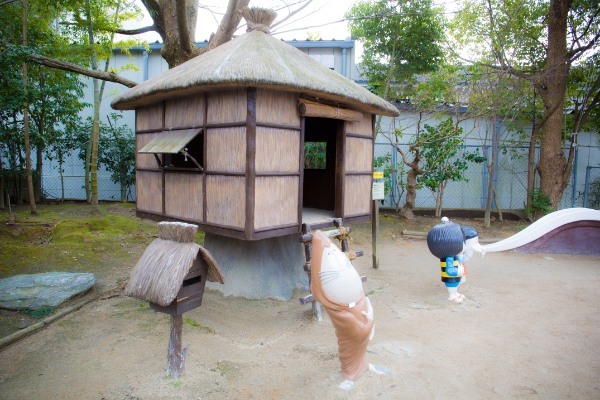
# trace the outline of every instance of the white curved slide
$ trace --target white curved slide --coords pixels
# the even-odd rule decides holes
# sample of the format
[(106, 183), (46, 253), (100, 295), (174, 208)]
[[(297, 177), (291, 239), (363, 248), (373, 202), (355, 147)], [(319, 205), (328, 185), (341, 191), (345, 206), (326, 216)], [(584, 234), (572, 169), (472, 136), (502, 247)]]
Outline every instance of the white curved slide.
[(586, 208), (570, 208), (553, 212), (536, 221), (526, 228), (512, 236), (497, 242), (482, 246), (486, 253), (491, 252), (497, 252), (515, 249), (528, 244), (565, 225), (581, 221), (596, 221), (600, 222), (600, 211)]

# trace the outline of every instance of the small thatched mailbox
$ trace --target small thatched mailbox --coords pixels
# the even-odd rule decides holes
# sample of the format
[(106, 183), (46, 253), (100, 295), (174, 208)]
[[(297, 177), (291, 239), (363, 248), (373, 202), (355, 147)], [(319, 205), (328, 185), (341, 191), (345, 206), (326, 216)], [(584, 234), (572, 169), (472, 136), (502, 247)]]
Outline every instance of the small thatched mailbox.
[(183, 279), (181, 286), (174, 300), (166, 306), (161, 305), (150, 301), (150, 306), (153, 310), (173, 315), (180, 315), (188, 311), (201, 305), (203, 295), (208, 273), (208, 265), (204, 258), (204, 253), (202, 257), (197, 257), (194, 261), (191, 268)]
[(223, 283), (224, 279), (216, 262), (209, 252), (195, 242), (197, 229), (196, 225), (177, 222), (160, 222), (158, 226), (159, 238), (154, 240), (145, 251), (133, 270), (125, 290), (126, 295), (150, 302), (151, 309), (171, 315), (171, 329), (168, 360), (168, 373), (171, 378), (177, 378), (184, 368), (186, 350), (181, 349), (182, 319), (183, 313), (201, 305), (206, 280)]

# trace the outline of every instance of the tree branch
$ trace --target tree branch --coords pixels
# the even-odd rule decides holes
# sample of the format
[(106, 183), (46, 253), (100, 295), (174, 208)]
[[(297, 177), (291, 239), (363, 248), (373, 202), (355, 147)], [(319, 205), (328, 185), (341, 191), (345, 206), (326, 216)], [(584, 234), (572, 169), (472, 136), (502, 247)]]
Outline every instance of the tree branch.
[(241, 10), (249, 4), (250, 0), (230, 0), (226, 12), (219, 25), (215, 34), (210, 39), (205, 51), (208, 51), (215, 48), (231, 39), (242, 17)]
[(179, 32), (179, 42), (181, 47), (186, 55), (193, 52), (192, 46), (191, 48), (190, 34), (187, 17), (187, 1), (183, 0), (178, 0), (180, 1), (176, 1), (176, 13), (177, 25)]
[(567, 58), (571, 64), (572, 63), (580, 57), (588, 50), (593, 47), (600, 38), (600, 31), (596, 33), (596, 34), (586, 45), (575, 48), (567, 52)]
[(93, 70), (85, 68), (79, 65), (63, 61), (53, 59), (40, 55), (32, 54), (28, 56), (33, 61), (51, 68), (62, 70), (106, 81), (118, 83), (128, 87), (133, 87), (137, 85), (137, 83), (122, 77), (112, 72), (106, 72), (99, 70)]
[(282, 19), (271, 25), (272, 29), (288, 20), (308, 6), (314, 0), (305, 0), (301, 6), (294, 10), (290, 12), (287, 16)]
[(126, 35), (134, 35), (141, 34), (149, 32), (156, 32), (157, 30), (156, 25), (152, 25), (135, 29), (117, 29), (113, 32), (116, 33)]
[(164, 43), (165, 32), (164, 21), (160, 17), (162, 16), (160, 3), (156, 0), (141, 0), (143, 4), (146, 8), (148, 12), (154, 23), (155, 31), (160, 35)]

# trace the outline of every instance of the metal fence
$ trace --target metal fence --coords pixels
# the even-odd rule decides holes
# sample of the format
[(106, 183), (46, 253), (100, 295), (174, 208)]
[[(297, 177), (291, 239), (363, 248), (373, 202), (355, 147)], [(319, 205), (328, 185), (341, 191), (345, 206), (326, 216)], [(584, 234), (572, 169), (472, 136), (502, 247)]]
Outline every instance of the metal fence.
[[(57, 200), (61, 199), (70, 200), (86, 200), (84, 168), (83, 161), (72, 155), (60, 168), (56, 161), (45, 159), (42, 180), (42, 191), (44, 200)], [(104, 201), (120, 201), (122, 197), (120, 185), (112, 181), (110, 172), (100, 166), (98, 173), (98, 192), (99, 200)], [(127, 201), (135, 201), (135, 187), (131, 187), (126, 193)], [(63, 172), (62, 177), (59, 171), (62, 167)]]
[[(527, 194), (527, 157), (528, 149), (524, 147), (510, 147), (499, 153), (495, 178), (496, 200), (499, 207), (504, 210), (525, 208)], [(474, 209), (485, 208), (487, 198), (488, 170), (485, 164), (470, 163), (463, 175), (468, 181), (460, 182), (449, 182), (445, 188), (443, 203), (443, 208)], [(64, 175), (60, 176), (58, 167), (50, 161), (45, 162), (42, 186), (45, 199), (62, 199), (64, 190), (64, 198), (70, 200), (86, 200), (82, 162), (74, 157), (63, 166)], [(570, 180), (560, 204), (560, 208), (580, 206), (600, 209), (600, 166), (586, 166), (585, 177), (571, 177), (577, 179), (577, 187), (573, 191), (573, 179)], [(395, 183), (386, 194), (383, 206), (400, 208), (405, 202), (405, 193), (398, 180), (406, 181), (406, 167), (402, 162), (401, 157), (390, 143), (375, 143), (375, 158), (388, 156), (392, 172), (391, 181)], [(111, 180), (109, 172), (101, 168), (98, 173), (99, 199), (109, 201), (120, 201), (122, 188)], [(417, 191), (415, 208), (434, 208), (436, 200), (434, 193), (425, 187)], [(135, 187), (131, 187), (127, 194), (127, 201), (135, 201)], [(483, 146), (483, 154), (487, 157), (491, 157), (491, 148)], [(481, 147), (467, 144), (466, 150), (471, 151)], [(408, 155), (408, 143), (400, 146)]]
[[(527, 157), (528, 149), (524, 147), (509, 147), (499, 153), (495, 169), (494, 187), (499, 208), (504, 210), (515, 209), (524, 209), (527, 198), (527, 176), (528, 162)], [(465, 181), (448, 183), (444, 191), (443, 208), (470, 209), (478, 209), (485, 208), (487, 199), (488, 169), (485, 164), (469, 163), (468, 169), (464, 173)], [(386, 195), (383, 205), (389, 207), (403, 207), (405, 200), (405, 192), (397, 179), (405, 180), (407, 168), (403, 163), (400, 155), (390, 143), (376, 143), (374, 157), (389, 157), (389, 166), (392, 171), (390, 175), (392, 184)], [(573, 190), (573, 179), (570, 179), (560, 204), (560, 208), (584, 206), (584, 198), (586, 194), (591, 198), (592, 183), (595, 179), (599, 182), (595, 190), (600, 191), (600, 178), (593, 177), (600, 175), (600, 167), (588, 167), (590, 184), (581, 182), (577, 190)], [(436, 202), (435, 194), (427, 188), (417, 190), (415, 208), (435, 208)], [(483, 155), (491, 158), (491, 150), (490, 146), (483, 146)], [(477, 148), (482, 150), (480, 146), (472, 145), (465, 145), (465, 151), (473, 151)], [(399, 146), (407, 155), (409, 144), (403, 144)], [(588, 200), (589, 207), (593, 204)], [(492, 201), (493, 207), (497, 206)]]
[[(56, 200), (60, 199), (73, 200), (86, 200), (85, 181), (85, 177), (81, 175), (71, 176), (66, 176), (44, 175), (42, 181), (43, 198), (47, 200)], [(120, 186), (112, 182), (109, 174), (103, 175), (98, 175), (98, 188), (99, 200), (106, 201), (120, 201), (122, 197)], [(128, 189), (126, 195), (127, 201), (135, 201), (135, 187)]]
[(600, 167), (586, 166), (585, 183), (585, 187), (583, 195), (583, 206), (589, 208), (600, 209)]

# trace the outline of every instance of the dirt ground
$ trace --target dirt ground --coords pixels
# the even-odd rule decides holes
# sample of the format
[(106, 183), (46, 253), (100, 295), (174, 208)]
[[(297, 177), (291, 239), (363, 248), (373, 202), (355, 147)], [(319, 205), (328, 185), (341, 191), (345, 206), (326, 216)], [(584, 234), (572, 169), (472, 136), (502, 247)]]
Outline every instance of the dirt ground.
[[(183, 341), (190, 346), (184, 375), (178, 380), (167, 380), (165, 372), (169, 325), (169, 317), (152, 311), (145, 302), (119, 296), (96, 300), (0, 351), (0, 399), (422, 399), (600, 399), (600, 299), (597, 294), (600, 283), (599, 258), (587, 256), (504, 253), (493, 253), (470, 260), (468, 280), (461, 288), (467, 300), (458, 306), (447, 301), (447, 292), (440, 281), (438, 264), (422, 239), (407, 239), (401, 235), (401, 229), (418, 230), (418, 226), (400, 226), (396, 220), (383, 218), (380, 239), (380, 269), (371, 268), (370, 224), (354, 227), (352, 250), (362, 249), (366, 255), (353, 262), (360, 274), (369, 277), (363, 286), (375, 309), (376, 331), (368, 351), (369, 362), (391, 369), (390, 377), (365, 373), (348, 393), (338, 388), (341, 378), (335, 333), (326, 315), (321, 323), (313, 317), (310, 305), (300, 305), (298, 298), (306, 293), (297, 292), (291, 301), (251, 300), (223, 296), (213, 290), (205, 293), (202, 306), (185, 314)], [(482, 237), (493, 235), (505, 236), (519, 228), (515, 222), (508, 230), (482, 231)]]

